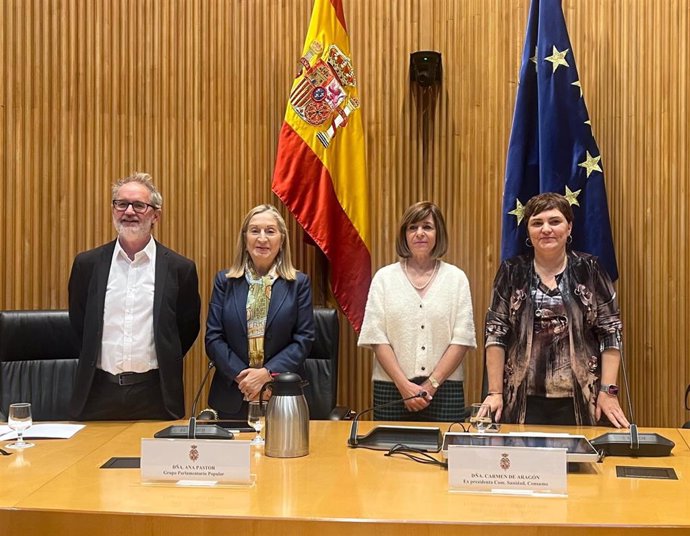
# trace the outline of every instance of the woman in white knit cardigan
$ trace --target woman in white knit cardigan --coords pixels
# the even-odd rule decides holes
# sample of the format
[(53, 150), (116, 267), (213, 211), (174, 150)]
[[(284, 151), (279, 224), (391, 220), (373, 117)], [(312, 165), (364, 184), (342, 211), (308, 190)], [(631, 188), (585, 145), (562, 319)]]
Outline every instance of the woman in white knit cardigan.
[(448, 238), (444, 218), (437, 205), (424, 201), (410, 206), (403, 215), (396, 239), (396, 250), (401, 260), (380, 269), (373, 278), (367, 302), (364, 320), (358, 342), (359, 346), (371, 348), (376, 356), (373, 373), (374, 407), (405, 398), (409, 400), (375, 410), (374, 419), (382, 420), (456, 421), (463, 417), (464, 402), (462, 361), (468, 349), (476, 346), (470, 289), (467, 278), (462, 270), (439, 259), (447, 252)]

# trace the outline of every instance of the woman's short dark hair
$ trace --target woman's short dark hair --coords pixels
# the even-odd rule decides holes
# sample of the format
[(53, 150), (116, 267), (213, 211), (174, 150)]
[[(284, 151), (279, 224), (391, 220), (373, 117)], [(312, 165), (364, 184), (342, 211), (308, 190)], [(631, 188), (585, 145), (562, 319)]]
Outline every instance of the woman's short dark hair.
[(428, 201), (422, 201), (414, 204), (407, 208), (401, 219), (396, 240), (396, 251), (399, 257), (408, 258), (412, 256), (407, 243), (406, 232), (409, 225), (420, 222), (431, 215), (436, 229), (436, 241), (431, 253), (431, 257), (435, 259), (442, 257), (446, 253), (448, 246), (448, 238), (447, 229), (443, 215), (439, 207), (433, 203)]
[(567, 199), (561, 194), (551, 192), (547, 192), (535, 196), (530, 199), (524, 207), (523, 217), (525, 222), (529, 222), (529, 219), (534, 215), (549, 210), (555, 209), (560, 211), (563, 215), (568, 223), (572, 223), (574, 218), (571, 206)]

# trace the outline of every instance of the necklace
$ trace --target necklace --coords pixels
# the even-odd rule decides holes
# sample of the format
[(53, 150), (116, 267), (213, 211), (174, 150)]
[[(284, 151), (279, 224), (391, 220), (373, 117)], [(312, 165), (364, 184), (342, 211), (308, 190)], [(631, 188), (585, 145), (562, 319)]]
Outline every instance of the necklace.
[[(552, 278), (556, 279), (555, 278), (565, 270), (567, 263), (567, 254), (555, 270), (551, 269), (548, 270), (544, 267), (538, 263), (536, 259), (533, 262), (533, 266), (535, 271), (539, 277), (542, 282), (546, 279), (547, 283)], [(552, 288), (546, 283), (544, 283), (547, 287)]]
[(540, 319), (544, 315), (544, 311), (543, 307), (545, 298), (545, 295), (538, 285), (535, 290), (535, 298), (537, 298), (537, 306), (535, 312), (535, 318)]
[(550, 313), (549, 308), (549, 303), (550, 297), (554, 296), (554, 290), (557, 296), (560, 292), (561, 274), (555, 275), (556, 287), (545, 292), (541, 286), (545, 286), (540, 281), (539, 276), (535, 274), (533, 281), (534, 287), (533, 302), (536, 302), (535, 316), (537, 319), (541, 319), (546, 316), (547, 313)]
[(403, 265), (403, 270), (408, 280), (413, 287), (418, 290), (424, 290), (431, 282), (434, 278), (438, 270), (439, 264), (440, 264), (438, 260), (436, 262), (433, 270), (428, 280), (424, 284), (420, 286), (415, 284), (412, 280), (408, 272), (407, 265), (407, 259), (405, 259)]

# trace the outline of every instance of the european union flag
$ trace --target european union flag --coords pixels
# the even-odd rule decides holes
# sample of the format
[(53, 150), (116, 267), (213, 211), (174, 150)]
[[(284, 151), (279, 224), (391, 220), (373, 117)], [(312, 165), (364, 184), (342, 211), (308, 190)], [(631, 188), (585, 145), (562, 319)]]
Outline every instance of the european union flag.
[(522, 206), (534, 195), (544, 192), (556, 192), (566, 196), (574, 210), (575, 219), (572, 235), (572, 249), (596, 255), (613, 280), (617, 280), (618, 274), (609, 218), (601, 155), (593, 135), (567, 30), (560, 0), (532, 0), (521, 65), (519, 86), (508, 153), (503, 201), (502, 260), (526, 252), (526, 226), (522, 224)]

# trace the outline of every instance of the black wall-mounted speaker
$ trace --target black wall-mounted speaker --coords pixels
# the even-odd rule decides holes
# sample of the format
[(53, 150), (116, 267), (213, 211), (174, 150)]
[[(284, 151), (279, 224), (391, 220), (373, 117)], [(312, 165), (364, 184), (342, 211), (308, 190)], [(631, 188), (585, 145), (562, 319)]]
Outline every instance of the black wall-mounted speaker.
[(435, 85), (440, 85), (442, 78), (442, 62), (441, 53), (434, 51), (418, 51), (410, 54), (410, 79), (412, 83), (416, 83), (423, 88), (431, 87)]

